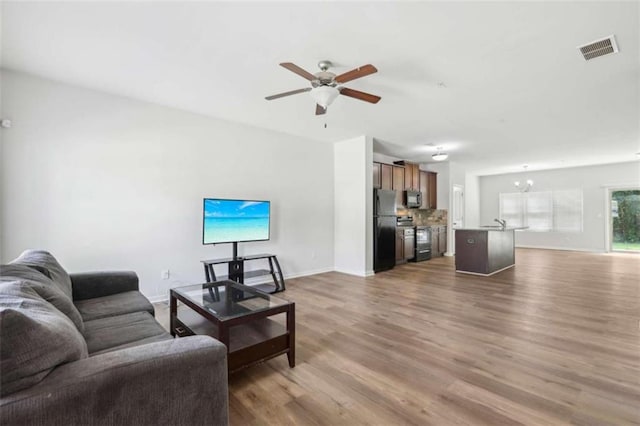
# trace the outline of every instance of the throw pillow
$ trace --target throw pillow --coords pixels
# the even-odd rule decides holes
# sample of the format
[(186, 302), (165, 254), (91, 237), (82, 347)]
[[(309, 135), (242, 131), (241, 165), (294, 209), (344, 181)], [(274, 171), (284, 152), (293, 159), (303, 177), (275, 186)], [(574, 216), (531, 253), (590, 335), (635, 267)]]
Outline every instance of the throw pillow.
[(37, 294), (35, 290), (22, 282), (0, 282), (0, 334), (2, 341), (0, 348), (0, 396), (4, 396), (32, 386), (41, 381), (58, 365), (88, 357), (86, 342), (71, 320)]
[(18, 258), (9, 263), (14, 264), (20, 264), (33, 267), (39, 270), (43, 269), (47, 271), (49, 276), (57, 287), (72, 300), (72, 285), (69, 275), (53, 256), (49, 252), (42, 250), (35, 250), (32, 249), (24, 251)]
[(0, 265), (0, 282), (22, 281), (38, 293), (44, 299), (53, 305), (73, 322), (78, 330), (82, 333), (84, 332), (84, 323), (80, 313), (70, 298), (59, 289), (49, 278), (30, 266), (19, 264)]

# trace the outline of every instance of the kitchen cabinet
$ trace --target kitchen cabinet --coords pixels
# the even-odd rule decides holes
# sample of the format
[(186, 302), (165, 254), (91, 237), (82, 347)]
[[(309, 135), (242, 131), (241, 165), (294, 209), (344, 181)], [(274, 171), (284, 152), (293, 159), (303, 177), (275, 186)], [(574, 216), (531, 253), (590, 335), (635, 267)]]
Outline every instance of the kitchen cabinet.
[(404, 256), (404, 232), (402, 229), (398, 228), (396, 231), (396, 240), (395, 249), (396, 257), (395, 255), (396, 260), (396, 264), (401, 263), (403, 262)]
[(421, 209), (429, 209), (428, 194), (428, 177), (427, 172), (423, 171), (419, 171), (419, 178), (420, 184), (419, 189), (422, 194), (422, 198)]
[(419, 165), (417, 164), (409, 163), (405, 162), (405, 175), (404, 190), (410, 190), (419, 191)]
[(392, 189), (396, 191), (396, 206), (401, 208), (404, 204), (403, 200), (404, 180), (405, 175), (404, 172), (404, 167), (396, 166), (392, 166), (393, 170)]
[(381, 187), (381, 163), (374, 162), (373, 165), (373, 188), (378, 189), (382, 188)]
[(427, 207), (425, 208), (432, 209), (437, 209), (437, 173), (433, 172), (427, 172), (427, 196), (422, 196), (427, 199)]
[(389, 190), (393, 189), (392, 181), (393, 171), (393, 166), (386, 164), (380, 163), (380, 173), (381, 189)]
[(455, 229), (455, 246), (456, 254), (455, 259), (456, 271), (484, 275), (490, 275), (515, 265), (514, 237), (514, 229), (508, 229), (504, 230), (499, 228), (497, 229)]
[(447, 245), (447, 230), (446, 226), (440, 225), (431, 226), (432, 247), (432, 257), (443, 256), (446, 251)]
[(408, 190), (419, 191), (420, 183), (419, 178), (420, 180), (419, 172), (420, 174), (419, 164), (401, 160), (393, 163), (404, 168), (404, 190)]
[(398, 227), (396, 231), (396, 264), (404, 263), (414, 258), (415, 254), (415, 228), (411, 227)]
[(421, 209), (437, 209), (437, 175), (435, 172), (419, 171), (419, 178), (420, 182), (419, 189), (422, 194), (422, 200)]

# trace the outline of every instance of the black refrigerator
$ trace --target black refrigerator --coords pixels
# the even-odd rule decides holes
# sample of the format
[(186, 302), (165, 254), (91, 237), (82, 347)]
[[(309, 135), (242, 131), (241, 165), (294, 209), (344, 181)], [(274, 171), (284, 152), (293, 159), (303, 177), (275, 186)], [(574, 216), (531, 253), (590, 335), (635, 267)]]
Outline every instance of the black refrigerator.
[(395, 266), (396, 222), (396, 192), (389, 190), (374, 189), (373, 209), (374, 213), (374, 271), (378, 272), (391, 269)]

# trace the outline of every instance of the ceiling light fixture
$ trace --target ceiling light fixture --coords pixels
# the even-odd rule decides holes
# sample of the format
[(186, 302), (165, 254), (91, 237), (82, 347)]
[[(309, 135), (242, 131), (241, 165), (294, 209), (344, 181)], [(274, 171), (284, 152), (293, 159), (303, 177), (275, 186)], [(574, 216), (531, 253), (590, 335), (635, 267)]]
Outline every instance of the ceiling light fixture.
[(448, 154), (443, 152), (442, 149), (444, 148), (440, 147), (436, 147), (437, 151), (436, 153), (432, 155), (433, 160), (438, 161), (443, 161), (447, 159), (448, 158)]
[[(522, 182), (518, 181), (514, 181), (514, 184), (517, 189), (524, 193), (525, 192), (529, 192), (529, 191), (533, 185), (533, 180), (529, 179), (527, 179), (524, 185), (520, 183)], [(525, 172), (527, 171), (528, 167), (528, 165), (524, 165), (523, 168)]]
[(310, 92), (312, 97), (316, 103), (326, 109), (335, 99), (341, 92), (335, 87), (322, 85), (321, 86), (315, 87)]

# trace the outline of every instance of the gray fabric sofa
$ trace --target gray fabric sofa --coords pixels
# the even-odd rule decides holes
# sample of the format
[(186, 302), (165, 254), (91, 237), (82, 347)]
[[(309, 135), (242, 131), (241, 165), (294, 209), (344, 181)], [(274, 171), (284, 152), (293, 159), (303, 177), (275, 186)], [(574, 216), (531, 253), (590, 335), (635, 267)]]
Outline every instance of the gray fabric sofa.
[(153, 305), (138, 291), (138, 278), (134, 272), (109, 272), (68, 274), (51, 254), (45, 251), (28, 250), (9, 264), (0, 266), (0, 425), (223, 425), (228, 423), (228, 398), (226, 348), (221, 342), (207, 336), (196, 336), (174, 339), (155, 321)]

